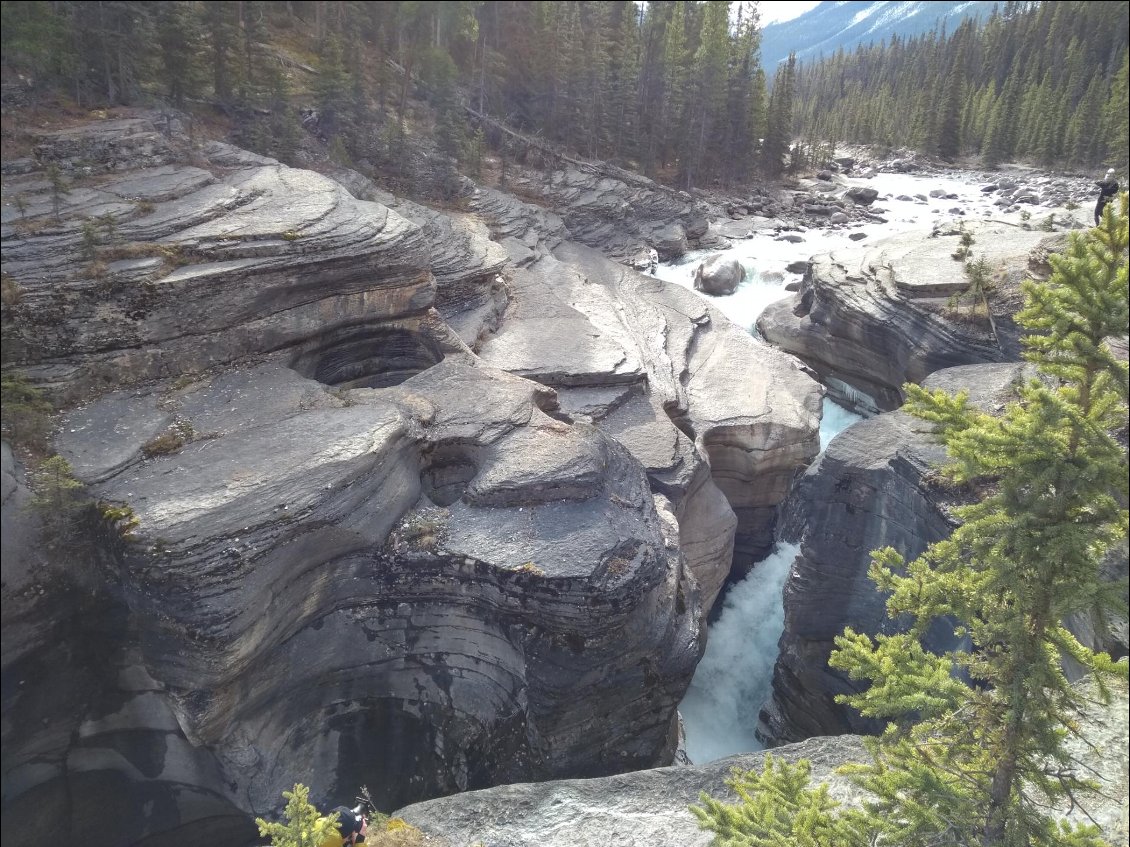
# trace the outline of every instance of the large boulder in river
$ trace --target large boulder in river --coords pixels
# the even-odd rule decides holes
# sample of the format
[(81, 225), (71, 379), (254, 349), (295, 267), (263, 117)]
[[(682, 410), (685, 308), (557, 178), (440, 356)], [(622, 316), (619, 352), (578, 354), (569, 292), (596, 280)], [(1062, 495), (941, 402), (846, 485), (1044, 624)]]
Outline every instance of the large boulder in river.
[(895, 409), (901, 404), (903, 383), (918, 382), (937, 369), (967, 364), (1017, 360), (1020, 356), (1019, 331), (1012, 318), (1020, 303), (1019, 282), (1027, 274), (1030, 255), (1048, 236), (1003, 223), (967, 223), (976, 240), (974, 250), (989, 263), (997, 286), (989, 298), (992, 321), (967, 301), (953, 306), (950, 301), (969, 287), (961, 263), (952, 259), (960, 230), (953, 226), (947, 234), (907, 233), (813, 258), (798, 293), (768, 306), (757, 322), (762, 337), (801, 358), (821, 376), (836, 399), (867, 412)]
[(697, 267), (694, 277), (694, 285), (695, 289), (714, 296), (728, 295), (734, 292), (744, 277), (744, 270), (737, 259), (729, 258), (719, 254), (708, 258)]
[(863, 186), (858, 186), (847, 189), (846, 196), (858, 205), (862, 205), (867, 206), (873, 203), (878, 196), (878, 191), (874, 188)]

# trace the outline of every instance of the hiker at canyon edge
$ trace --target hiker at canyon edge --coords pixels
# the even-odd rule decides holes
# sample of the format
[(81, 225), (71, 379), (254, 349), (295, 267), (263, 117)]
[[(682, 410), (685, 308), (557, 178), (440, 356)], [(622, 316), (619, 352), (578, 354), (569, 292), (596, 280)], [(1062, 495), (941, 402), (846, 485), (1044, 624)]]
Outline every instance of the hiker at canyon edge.
[(1112, 168), (1107, 170), (1104, 179), (1100, 181), (1096, 181), (1095, 185), (1099, 188), (1099, 194), (1096, 205), (1094, 218), (1096, 227), (1100, 224), (1104, 208), (1117, 193), (1119, 189), (1119, 184), (1115, 177), (1115, 170)]
[(367, 826), (367, 821), (360, 807), (350, 809), (344, 806), (339, 806), (332, 810), (331, 814), (336, 813), (338, 817), (337, 824), (339, 835), (334, 836), (323, 843), (320, 847), (344, 847), (344, 845), (355, 845), (364, 843)]

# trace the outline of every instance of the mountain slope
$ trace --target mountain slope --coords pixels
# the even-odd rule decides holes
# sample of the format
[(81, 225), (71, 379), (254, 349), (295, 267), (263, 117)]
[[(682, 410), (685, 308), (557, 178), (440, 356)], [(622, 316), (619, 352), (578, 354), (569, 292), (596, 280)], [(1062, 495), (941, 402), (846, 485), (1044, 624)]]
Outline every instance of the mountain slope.
[(964, 19), (970, 17), (988, 18), (997, 3), (980, 0), (957, 2), (894, 2), (890, 0), (835, 2), (828, 0), (803, 15), (785, 22), (770, 24), (763, 29), (761, 52), (763, 65), (769, 72), (792, 51), (796, 52), (798, 60), (808, 61), (833, 53), (840, 48), (851, 49), (858, 45), (889, 39), (892, 35), (911, 36), (927, 32), (942, 19), (950, 32)]

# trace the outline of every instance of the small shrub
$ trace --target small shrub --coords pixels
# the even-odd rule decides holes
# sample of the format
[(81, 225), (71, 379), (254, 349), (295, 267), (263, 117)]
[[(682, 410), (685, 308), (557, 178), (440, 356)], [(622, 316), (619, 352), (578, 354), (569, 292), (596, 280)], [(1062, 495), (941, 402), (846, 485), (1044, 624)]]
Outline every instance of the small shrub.
[(73, 541), (78, 534), (80, 513), (90, 503), (83, 495), (81, 482), (74, 478), (72, 467), (63, 457), (56, 455), (42, 461), (31, 474), (30, 482), (33, 494), (28, 506), (40, 515), (48, 543), (52, 546)]
[(175, 426), (161, 433), (143, 445), (141, 449), (143, 455), (148, 458), (171, 454), (182, 448), (188, 440), (180, 429)]
[(1042, 231), (1051, 232), (1055, 231), (1056, 222), (1054, 213), (1052, 213), (1040, 222), (1039, 227)]
[(23, 296), (23, 292), (21, 287), (7, 272), (3, 272), (0, 276), (0, 302), (7, 306), (14, 306), (20, 303)]
[(89, 261), (93, 261), (96, 257), (96, 251), (99, 241), (97, 227), (93, 220), (88, 218), (82, 224), (81, 229), (83, 256)]
[(150, 214), (155, 210), (155, 205), (149, 201), (138, 201), (135, 205), (136, 211), (142, 216)]
[(540, 576), (544, 576), (546, 571), (532, 561), (528, 561), (511, 569), (517, 572)]
[(426, 842), (422, 831), (400, 818), (389, 818), (381, 822), (371, 821), (366, 836), (365, 843), (374, 847), (422, 847)]
[(61, 222), (61, 215), (63, 198), (70, 193), (70, 185), (64, 177), (57, 165), (51, 164), (47, 169), (46, 173), (50, 186), (53, 211), (56, 222)]
[(40, 390), (16, 373), (9, 373), (0, 377), (0, 431), (15, 444), (39, 454), (46, 454), (52, 429), (50, 415), (53, 409)]
[(270, 838), (270, 847), (321, 847), (337, 834), (337, 815), (323, 816), (309, 800), (309, 789), (301, 784), (295, 784), (293, 791), (284, 791), (282, 796), (288, 800), (284, 813), (286, 823), (270, 822), (260, 818), (255, 819), (261, 836)]
[(134, 532), (140, 524), (139, 520), (131, 507), (127, 505), (114, 505), (101, 502), (97, 506), (102, 519), (115, 528), (121, 538), (128, 541), (134, 539)]
[(102, 232), (105, 239), (108, 243), (114, 243), (117, 238), (117, 227), (116, 220), (111, 213), (107, 213), (96, 218), (97, 223)]
[(301, 233), (295, 230), (291, 229), (282, 233), (282, 238), (287, 241), (293, 242), (301, 238)]
[(439, 539), (443, 529), (443, 524), (438, 519), (416, 515), (405, 523), (400, 534), (404, 542), (414, 548), (421, 550), (435, 550), (439, 543)]

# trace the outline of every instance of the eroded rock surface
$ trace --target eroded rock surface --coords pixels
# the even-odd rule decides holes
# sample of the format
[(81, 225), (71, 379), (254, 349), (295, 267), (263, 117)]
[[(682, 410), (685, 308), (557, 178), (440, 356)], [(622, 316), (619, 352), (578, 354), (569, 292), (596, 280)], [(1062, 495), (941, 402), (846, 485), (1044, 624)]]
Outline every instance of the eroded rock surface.
[[(897, 235), (868, 247), (851, 248), (814, 258), (796, 295), (768, 306), (758, 321), (758, 329), (767, 340), (802, 359), (827, 382), (836, 400), (865, 412), (895, 409), (902, 403), (901, 385), (919, 381), (938, 369), (968, 364), (1018, 360), (1020, 335), (1012, 321), (1018, 299), (998, 292), (990, 295), (991, 323), (969, 298), (950, 306), (951, 298), (964, 292), (969, 284), (963, 272), (963, 264), (950, 255), (958, 248), (960, 230), (956, 227), (936, 236), (923, 233)], [(1026, 269), (1030, 255), (1048, 236), (1001, 223), (968, 224), (968, 230), (975, 234), (974, 256), (986, 258), (993, 278), (1001, 288), (1013, 288)], [(872, 409), (859, 392), (875, 401)]]
[[(699, 473), (695, 466), (708, 459), (711, 475), (737, 516), (734, 565), (741, 573), (770, 550), (776, 505), (785, 497), (794, 469), (807, 463), (817, 452), (821, 389), (793, 359), (754, 339), (693, 293), (632, 271), (581, 245), (564, 244), (551, 256), (513, 275), (510, 306), (497, 333), (486, 339), (479, 352), (484, 361), (558, 389), (563, 407), (588, 417), (617, 436), (629, 438), (660, 492), (673, 501), (680, 516), (686, 492), (693, 490), (714, 501), (715, 495), (693, 482)], [(711, 552), (715, 574), (706, 577), (694, 558), (691, 563), (711, 600), (726, 575)], [(709, 529), (694, 536), (718, 538), (719, 517), (711, 517)], [(714, 512), (695, 506), (696, 515)]]
[[(5, 838), (27, 828), (61, 840), (85, 836), (107, 808), (120, 818), (103, 843), (214, 844), (244, 839), (250, 815), (277, 811), (282, 789), (306, 781), (320, 805), (333, 805), (365, 783), (387, 805), (507, 781), (612, 773), (669, 762), (676, 743), (675, 710), (698, 659), (705, 610), (730, 570), (736, 530), (739, 562), (770, 543), (774, 511), (795, 469), (815, 455), (821, 389), (792, 358), (757, 343), (688, 291), (633, 273), (574, 241), (566, 220), (612, 252), (665, 237), (703, 239), (707, 229), (685, 198), (624, 180), (596, 190), (630, 196), (655, 213), (642, 222), (564, 179), (562, 217), (503, 193), (475, 188), (465, 213), (441, 213), (388, 196), (356, 173), (313, 174), (218, 143), (192, 149), (174, 124), (140, 118), (115, 131), (77, 129), (44, 137), (35, 161), (6, 170), (5, 190), (22, 196), (4, 207), (4, 355), (67, 407), (55, 446), (98, 500), (131, 507), (139, 522), (128, 544), (104, 535), (78, 581), (66, 552), (39, 544), (36, 526), (7, 520), (20, 495), (18, 462), (5, 456), (5, 675), (22, 683), (4, 693)], [(49, 160), (65, 168), (70, 192), (53, 192), (41, 168)], [(28, 576), (51, 569), (59, 585)]]

